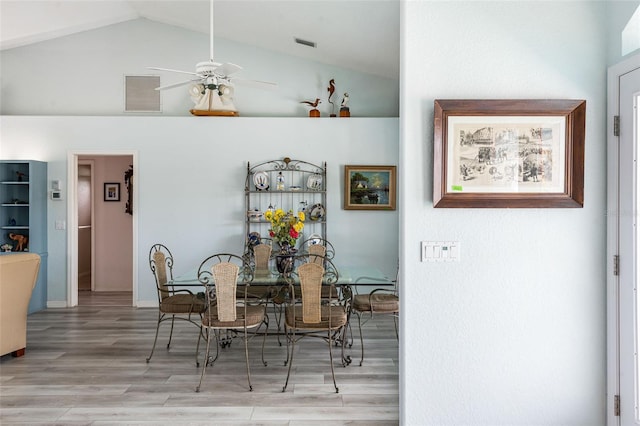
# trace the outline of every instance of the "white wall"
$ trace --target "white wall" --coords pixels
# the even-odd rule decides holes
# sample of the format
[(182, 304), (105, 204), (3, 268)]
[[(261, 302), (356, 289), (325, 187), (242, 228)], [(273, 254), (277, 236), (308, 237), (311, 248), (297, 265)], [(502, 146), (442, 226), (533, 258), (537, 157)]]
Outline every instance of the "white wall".
[[(605, 160), (606, 2), (468, 2), (406, 1), (402, 12), (401, 139), (400, 165), (402, 185), (401, 224), (402, 292), (402, 311), (401, 386), (403, 422), (408, 425), (603, 425), (605, 421)], [(585, 204), (583, 209), (434, 209), (432, 200), (433, 172), (433, 99), (562, 98), (587, 100), (585, 175)], [(420, 240), (451, 240), (461, 242), (460, 263), (420, 263)]]
[[(375, 265), (391, 277), (396, 272), (398, 257), (398, 211), (346, 211), (342, 209), (344, 164), (396, 165), (398, 161), (398, 118), (319, 118), (123, 117), (51, 117), (1, 116), (0, 121), (2, 158), (28, 158), (47, 161), (49, 179), (60, 179), (65, 190), (69, 187), (67, 180), (67, 152), (78, 152), (89, 156), (93, 152), (137, 152), (138, 166), (134, 171), (138, 203), (133, 205), (137, 223), (138, 305), (156, 304), (155, 286), (148, 264), (148, 250), (153, 243), (161, 242), (169, 246), (176, 258), (175, 271), (178, 275), (196, 267), (206, 256), (219, 251), (242, 252), (244, 241), (244, 186), (248, 161), (254, 163), (287, 157), (316, 163), (327, 162), (327, 233), (336, 250), (336, 264)], [(54, 221), (67, 219), (66, 203), (48, 201), (49, 245), (48, 302), (65, 301), (67, 296), (67, 248), (66, 231), (54, 230)]]
[[(138, 19), (22, 47), (0, 51), (1, 99), (0, 114), (25, 115), (122, 115), (124, 108), (124, 75), (161, 75), (161, 85), (176, 83), (187, 79), (184, 74), (148, 70), (149, 66), (191, 71), (195, 71), (195, 63), (208, 60), (209, 50), (209, 35), (142, 19)], [(244, 69), (236, 77), (274, 82), (278, 84), (277, 90), (266, 90), (237, 85), (235, 92), (235, 104), (241, 116), (306, 117), (309, 109), (300, 101), (321, 98), (320, 110), (323, 116), (330, 112), (326, 97), (329, 79), (335, 78), (336, 91), (332, 99), (339, 106), (343, 93), (348, 92), (350, 96), (349, 104), (352, 117), (398, 117), (399, 81), (305, 60), (221, 39), (216, 39), (216, 59), (241, 65)], [(164, 113), (155, 115), (177, 115), (188, 116), (193, 105), (186, 86), (163, 91), (160, 97)]]

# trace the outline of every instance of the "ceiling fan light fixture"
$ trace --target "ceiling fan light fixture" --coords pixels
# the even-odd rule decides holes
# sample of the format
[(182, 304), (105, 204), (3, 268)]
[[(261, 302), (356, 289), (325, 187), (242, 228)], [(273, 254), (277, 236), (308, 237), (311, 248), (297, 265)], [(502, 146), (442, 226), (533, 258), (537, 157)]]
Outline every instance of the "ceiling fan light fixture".
[(306, 40), (299, 38), (296, 37), (295, 39), (294, 37), (295, 43), (306, 46), (314, 48), (318, 47), (316, 42)]

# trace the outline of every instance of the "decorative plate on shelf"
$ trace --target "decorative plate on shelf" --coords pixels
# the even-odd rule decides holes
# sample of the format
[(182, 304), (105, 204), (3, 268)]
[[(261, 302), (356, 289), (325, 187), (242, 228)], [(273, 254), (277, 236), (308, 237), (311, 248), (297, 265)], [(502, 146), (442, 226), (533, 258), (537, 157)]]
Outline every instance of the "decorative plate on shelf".
[(313, 174), (308, 177), (307, 182), (307, 188), (313, 190), (318, 190), (322, 189), (322, 176), (319, 174)]
[(318, 204), (315, 204), (310, 208), (309, 213), (310, 220), (315, 221), (320, 221), (324, 220), (325, 216), (325, 210), (324, 206), (320, 203), (316, 203)]
[(321, 243), (322, 237), (318, 234), (312, 234), (307, 241), (308, 245), (316, 245)]
[(253, 182), (256, 188), (256, 190), (268, 190), (269, 188), (269, 176), (266, 172), (262, 171), (263, 172), (256, 172), (253, 177)]
[(248, 235), (248, 245), (252, 247), (253, 247), (261, 243), (261, 237), (259, 233), (257, 232), (250, 232)]
[(263, 215), (258, 209), (254, 209), (256, 210), (249, 210), (247, 213), (249, 220), (255, 222), (260, 221)]

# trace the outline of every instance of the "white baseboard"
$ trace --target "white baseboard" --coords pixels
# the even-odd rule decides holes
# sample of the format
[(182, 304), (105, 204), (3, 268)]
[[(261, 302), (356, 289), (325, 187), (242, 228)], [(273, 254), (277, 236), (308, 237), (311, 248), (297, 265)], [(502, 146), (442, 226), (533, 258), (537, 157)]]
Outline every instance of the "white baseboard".
[[(136, 307), (141, 308), (158, 308), (158, 300), (144, 300), (136, 302)], [(47, 301), (47, 308), (53, 308), (51, 309), (62, 308), (67, 308), (68, 306), (66, 301)]]

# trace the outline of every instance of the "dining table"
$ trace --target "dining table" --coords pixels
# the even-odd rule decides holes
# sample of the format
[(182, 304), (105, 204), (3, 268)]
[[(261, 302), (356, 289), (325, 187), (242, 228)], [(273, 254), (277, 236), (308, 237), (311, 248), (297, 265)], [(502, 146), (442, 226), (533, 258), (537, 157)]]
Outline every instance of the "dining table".
[[(373, 265), (340, 265), (334, 267), (332, 273), (327, 275), (328, 279), (323, 281), (323, 285), (329, 286), (333, 285), (339, 289), (342, 301), (347, 308), (347, 324), (349, 324), (351, 313), (350, 308), (355, 289), (363, 287), (393, 287), (396, 283), (395, 279), (390, 278)], [(273, 268), (266, 271), (256, 271), (253, 275), (251, 285), (282, 287), (292, 284), (299, 285), (299, 278), (295, 273), (291, 274), (282, 273)], [(204, 284), (198, 279), (199, 267), (189, 270), (167, 281), (167, 286), (191, 288), (192, 291), (196, 286), (201, 288)], [(344, 354), (344, 344), (343, 347), (342, 362), (344, 366), (351, 364), (351, 356)], [(341, 343), (346, 340), (346, 328), (341, 337), (337, 337), (336, 341)], [(226, 345), (231, 344), (226, 341)]]
[[(349, 286), (391, 286), (395, 285), (395, 281), (383, 273), (376, 266), (360, 265), (356, 266), (344, 265), (336, 265), (337, 277), (333, 284), (340, 287)], [(251, 285), (285, 285), (289, 283), (286, 276), (273, 268), (268, 271), (254, 273)], [(200, 286), (202, 285), (198, 278), (198, 272), (199, 268), (196, 267), (183, 273), (168, 281), (166, 285), (179, 287)], [(296, 275), (292, 275), (294, 282), (296, 279)], [(331, 283), (323, 283), (328, 285)]]

